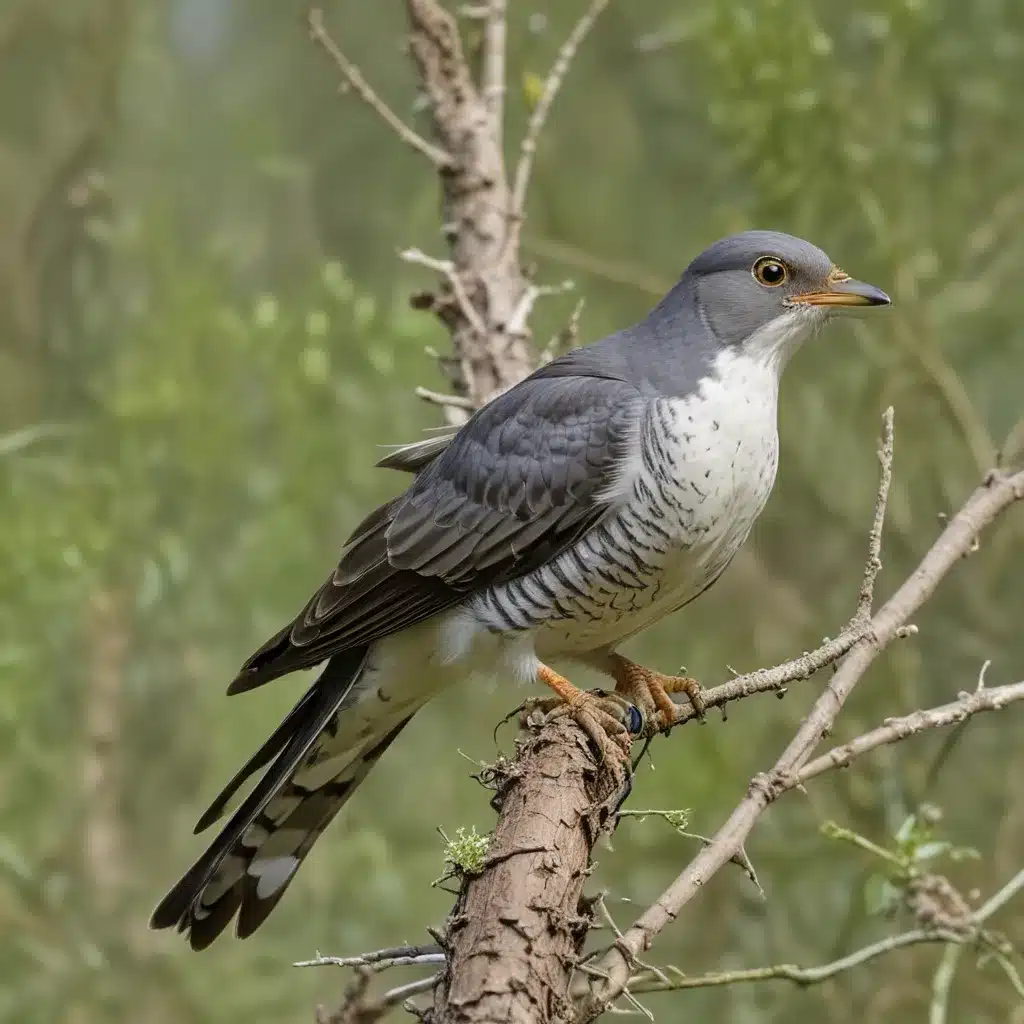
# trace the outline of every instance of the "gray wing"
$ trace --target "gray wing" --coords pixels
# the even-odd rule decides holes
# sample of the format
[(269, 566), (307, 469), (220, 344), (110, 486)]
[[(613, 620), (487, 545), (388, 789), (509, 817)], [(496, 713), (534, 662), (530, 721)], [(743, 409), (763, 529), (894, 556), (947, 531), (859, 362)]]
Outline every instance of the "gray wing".
[(337, 568), (294, 621), (251, 657), (229, 689), (231, 693), (245, 691), (295, 669), (310, 667), (339, 652), (367, 644), (433, 616), (479, 590), (526, 573), (557, 555), (600, 519), (608, 509), (608, 493), (644, 411), (638, 389), (620, 379), (577, 372), (578, 363), (554, 361), (477, 412), (433, 459), (425, 463), (407, 492), (372, 513), (349, 539)]

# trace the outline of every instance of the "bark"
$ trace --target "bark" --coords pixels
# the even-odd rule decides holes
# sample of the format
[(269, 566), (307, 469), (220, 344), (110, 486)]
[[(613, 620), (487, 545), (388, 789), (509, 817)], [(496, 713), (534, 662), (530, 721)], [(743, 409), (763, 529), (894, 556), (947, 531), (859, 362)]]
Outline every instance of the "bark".
[(434, 0), (407, 0), (410, 23), (410, 51), (429, 102), (437, 138), (450, 158), (439, 170), (442, 193), (442, 228), (451, 256), (453, 277), (444, 280), (440, 292), (419, 297), (419, 306), (433, 309), (451, 331), (454, 358), (445, 365), (454, 390), (480, 405), (528, 375), (535, 368), (523, 319), (516, 314), (527, 293), (527, 281), (521, 272), (510, 190), (504, 162), (500, 114), (474, 82), (463, 51), (455, 18)]
[(570, 1020), (569, 982), (591, 923), (590, 905), (583, 895), (595, 841), (614, 823), (617, 806), (626, 793), (621, 772), (596, 764), (583, 733), (573, 724), (556, 722), (529, 738), (513, 761), (500, 764), (485, 774), (497, 785), (493, 805), (500, 816), (482, 873), (465, 879), (442, 940), (449, 961), (443, 980), (436, 990), (433, 1020), (437, 1024), (524, 1024)]
[[(513, 761), (492, 770), (499, 818), (484, 871), (465, 880), (443, 936), (448, 966), (434, 995), (433, 1024), (528, 1024), (569, 1019), (568, 986), (591, 920), (582, 894), (595, 842), (613, 817), (624, 784), (620, 768), (596, 764), (582, 732), (573, 724), (560, 722), (531, 737)], [(464, 54), (455, 18), (435, 0), (406, 0), (410, 22), (410, 52), (429, 103), (436, 139), (447, 158), (437, 164), (442, 195), (442, 229), (452, 259), (437, 292), (415, 298), (414, 304), (434, 310), (451, 333), (454, 355), (443, 363), (454, 392), (478, 406), (530, 374), (537, 361), (529, 346), (528, 317), (540, 292), (521, 271), (519, 244), (523, 196), (514, 196), (503, 156), (503, 93), (506, 25), (504, 0), (485, 4), (481, 84), (474, 81)], [(522, 150), (532, 158), (537, 138), (529, 136)], [(516, 169), (524, 192), (530, 169)]]

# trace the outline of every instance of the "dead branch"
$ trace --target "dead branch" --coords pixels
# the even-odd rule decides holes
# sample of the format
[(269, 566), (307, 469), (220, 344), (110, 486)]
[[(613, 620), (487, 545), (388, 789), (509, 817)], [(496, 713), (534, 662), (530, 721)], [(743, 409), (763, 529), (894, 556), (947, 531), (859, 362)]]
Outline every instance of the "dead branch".
[(453, 390), (478, 406), (526, 376), (534, 368), (526, 334), (509, 335), (507, 327), (528, 285), (520, 267), (518, 244), (509, 237), (511, 198), (503, 159), (503, 84), (496, 86), (497, 74), (504, 74), (505, 2), (493, 0), (488, 4), (484, 30), (483, 83), (476, 84), (466, 61), (454, 16), (436, 0), (406, 0), (410, 26), (409, 48), (426, 96), (436, 135), (452, 161), (439, 175), (442, 194), (443, 233), (449, 248), (451, 268), (442, 270), (442, 285), (431, 307), (451, 333), (455, 358), (445, 362)]

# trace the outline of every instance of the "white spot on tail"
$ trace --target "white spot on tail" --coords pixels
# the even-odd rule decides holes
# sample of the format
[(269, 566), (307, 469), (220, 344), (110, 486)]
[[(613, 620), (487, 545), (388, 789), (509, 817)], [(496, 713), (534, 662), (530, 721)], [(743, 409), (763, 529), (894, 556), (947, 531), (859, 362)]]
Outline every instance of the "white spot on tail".
[(258, 878), (256, 894), (259, 899), (266, 899), (270, 897), (287, 883), (299, 866), (299, 859), (289, 855), (254, 861), (249, 867), (248, 871), (250, 875)]

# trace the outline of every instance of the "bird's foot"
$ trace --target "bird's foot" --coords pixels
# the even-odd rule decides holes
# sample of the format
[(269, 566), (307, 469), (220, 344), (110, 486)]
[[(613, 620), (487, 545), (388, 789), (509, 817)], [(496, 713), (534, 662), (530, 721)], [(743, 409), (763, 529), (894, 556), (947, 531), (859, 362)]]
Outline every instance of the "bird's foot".
[(522, 705), (522, 721), (529, 721), (536, 712), (541, 712), (545, 723), (567, 716), (572, 718), (583, 730), (594, 745), (602, 759), (614, 762), (628, 761), (630, 748), (634, 738), (644, 731), (644, 716), (642, 710), (619, 692), (610, 693), (602, 690), (583, 691), (552, 670), (543, 665), (538, 679), (554, 690), (557, 696), (546, 698), (530, 698)]
[(670, 728), (682, 718), (683, 708), (670, 697), (671, 693), (685, 693), (697, 717), (703, 722), (706, 708), (699, 682), (691, 677), (666, 675), (637, 664), (617, 654), (612, 654), (609, 672), (616, 681), (616, 693), (638, 706), (643, 713), (647, 723), (646, 734), (652, 735)]

